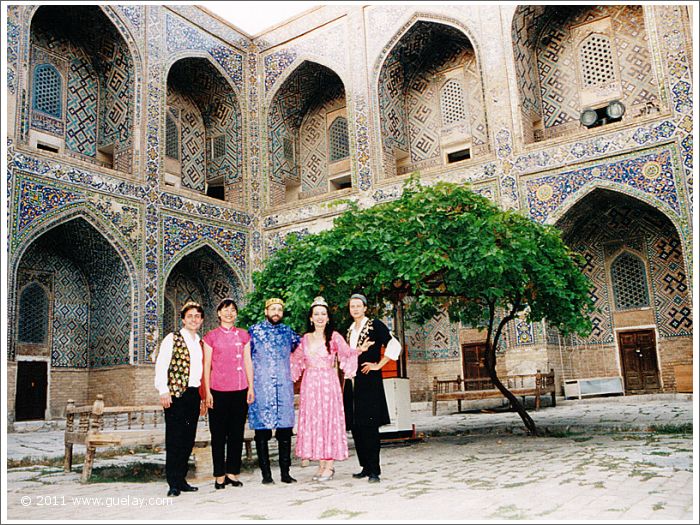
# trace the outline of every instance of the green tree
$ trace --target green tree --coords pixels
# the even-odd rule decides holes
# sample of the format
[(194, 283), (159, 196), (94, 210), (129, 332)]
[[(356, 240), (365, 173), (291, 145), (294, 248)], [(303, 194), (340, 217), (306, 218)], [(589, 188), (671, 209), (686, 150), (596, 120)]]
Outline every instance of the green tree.
[(588, 281), (579, 269), (580, 257), (566, 246), (556, 228), (539, 224), (512, 210), (502, 211), (487, 199), (471, 191), (468, 186), (442, 182), (426, 187), (413, 177), (407, 183), (400, 198), (362, 210), (353, 205), (334, 220), (334, 228), (298, 239), (289, 239), (289, 245), (268, 258), (264, 270), (253, 275), (254, 287), (241, 318), (254, 320), (253, 310), (261, 317), (265, 298), (276, 295), (286, 299), (288, 322), (300, 331), (305, 327), (307, 309), (314, 296), (321, 294), (337, 309), (336, 316), (344, 317), (349, 294), (361, 290), (377, 307), (387, 300), (396, 303), (410, 297), (406, 313), (416, 322), (425, 321), (444, 308), (452, 320), (486, 330), (486, 369), (492, 381), (519, 414), (530, 434), (537, 434), (536, 425), (517, 398), (501, 383), (496, 372), (496, 350), (508, 323), (521, 315), (533, 322), (543, 320), (563, 333), (589, 334), (591, 326), (589, 315), (593, 310)]

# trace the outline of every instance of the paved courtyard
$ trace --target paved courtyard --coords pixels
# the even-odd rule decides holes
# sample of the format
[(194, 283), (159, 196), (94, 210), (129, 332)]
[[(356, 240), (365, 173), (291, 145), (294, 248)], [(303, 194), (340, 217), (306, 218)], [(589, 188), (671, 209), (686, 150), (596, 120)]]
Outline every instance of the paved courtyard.
[[(31, 465), (9, 469), (7, 477), (6, 517), (11, 520), (254, 520), (405, 521), (606, 520), (656, 521), (697, 519), (697, 508), (694, 504), (694, 439), (688, 430), (693, 421), (693, 398), (673, 395), (569, 401), (531, 413), (540, 427), (549, 429), (549, 437), (534, 438), (523, 435), (517, 414), (476, 412), (457, 414), (453, 405), (442, 406), (434, 418), (426, 404), (414, 403), (412, 415), (418, 431), (426, 436), (419, 441), (382, 448), (383, 475), (380, 486), (350, 478), (358, 468), (353, 449), (348, 461), (337, 463), (335, 479), (327, 483), (311, 482), (315, 467), (302, 468), (296, 459), (291, 473), (300, 481), (292, 485), (262, 486), (258, 470), (247, 468), (240, 477), (245, 486), (216, 491), (210, 476), (194, 480), (200, 492), (166, 500), (166, 482), (96, 482), (80, 485), (78, 464), (71, 473), (63, 473), (60, 466)], [(53, 457), (62, 455), (61, 432), (34, 432), (8, 434), (7, 457), (17, 459), (30, 449)], [(163, 464), (163, 453), (142, 453), (102, 459), (98, 450), (96, 468), (109, 464), (146, 463)]]

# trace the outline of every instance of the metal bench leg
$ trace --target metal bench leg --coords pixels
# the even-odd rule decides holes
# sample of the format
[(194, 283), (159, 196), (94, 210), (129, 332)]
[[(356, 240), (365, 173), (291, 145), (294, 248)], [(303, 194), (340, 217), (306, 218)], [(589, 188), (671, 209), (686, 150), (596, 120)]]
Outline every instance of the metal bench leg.
[(436, 415), (437, 407), (437, 399), (435, 395), (433, 395), (432, 404), (432, 415), (434, 416)]

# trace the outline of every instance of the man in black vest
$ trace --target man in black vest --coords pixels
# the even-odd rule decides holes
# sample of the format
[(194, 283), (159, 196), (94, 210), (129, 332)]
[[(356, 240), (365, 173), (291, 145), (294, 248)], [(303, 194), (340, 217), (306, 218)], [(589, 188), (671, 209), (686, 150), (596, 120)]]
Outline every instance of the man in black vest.
[[(351, 348), (363, 347), (368, 349), (359, 354), (358, 361), (359, 374), (352, 380), (346, 380), (344, 391), (344, 403), (346, 411), (346, 422), (350, 427), (356, 451), (362, 470), (352, 476), (357, 479), (367, 477), (370, 483), (380, 482), (380, 444), (379, 427), (391, 422), (386, 402), (381, 369), (388, 361), (398, 359), (401, 348), (384, 323), (376, 319), (370, 319), (365, 316), (367, 308), (367, 298), (360, 294), (352, 294), (349, 303), (349, 312), (354, 321), (347, 331), (347, 340)], [(386, 347), (384, 356), (380, 355), (382, 347)]]

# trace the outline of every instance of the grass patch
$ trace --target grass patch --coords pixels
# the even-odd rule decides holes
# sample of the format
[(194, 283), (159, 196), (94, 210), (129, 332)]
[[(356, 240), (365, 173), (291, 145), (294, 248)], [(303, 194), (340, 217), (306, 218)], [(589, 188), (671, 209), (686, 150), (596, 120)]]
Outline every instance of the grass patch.
[(655, 433), (664, 434), (693, 434), (693, 427), (692, 423), (683, 423), (681, 424), (671, 424), (651, 425), (648, 430)]
[(650, 454), (648, 455), (663, 456), (670, 456), (671, 454), (670, 452), (664, 451), (653, 451), (648, 453)]
[[(582, 436), (584, 434), (583, 432), (566, 430), (551, 430), (545, 429), (543, 433), (544, 437), (561, 438), (570, 438)], [(585, 439), (591, 439), (590, 437)]]
[(122, 466), (115, 466), (97, 467), (93, 468), (92, 475), (89, 483), (133, 482), (146, 482), (163, 481), (165, 478), (165, 466), (151, 463), (133, 463)]
[[(64, 462), (64, 456), (52, 457), (44, 456), (39, 458), (33, 457), (26, 457), (19, 459), (7, 459), (7, 468), (17, 468), (38, 465), (54, 467), (62, 467)], [(158, 452), (149, 446), (138, 446), (140, 447), (129, 448), (125, 447), (104, 449), (98, 449), (96, 453), (96, 459), (103, 458), (109, 458), (140, 453), (153, 453)], [(85, 457), (83, 453), (77, 453), (73, 452), (72, 465), (83, 464)]]
[(663, 510), (665, 507), (664, 503), (658, 502), (660, 503), (655, 503), (652, 508), (654, 511)]

